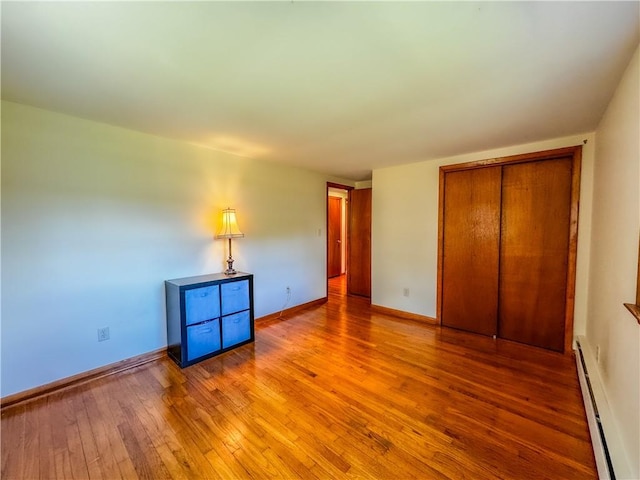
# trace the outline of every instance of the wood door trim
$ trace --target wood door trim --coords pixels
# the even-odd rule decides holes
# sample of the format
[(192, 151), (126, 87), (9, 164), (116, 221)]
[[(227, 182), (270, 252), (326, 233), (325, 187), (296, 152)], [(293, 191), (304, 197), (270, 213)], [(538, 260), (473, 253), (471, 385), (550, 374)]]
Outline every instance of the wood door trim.
[(333, 188), (345, 190), (352, 190), (356, 188), (354, 187), (331, 182), (327, 182), (327, 196), (329, 192), (329, 188)]
[(438, 228), (438, 237), (437, 270), (436, 315), (436, 323), (442, 325), (443, 271), (443, 266), (444, 260), (443, 256), (444, 236), (444, 202), (445, 198), (444, 193), (445, 179), (446, 171), (440, 166), (439, 173)]
[(638, 263), (637, 277), (636, 292), (636, 298), (635, 303), (624, 303), (625, 306), (637, 320), (638, 324), (640, 324), (640, 246), (639, 244)]
[[(329, 227), (329, 200), (328, 200), (330, 188), (342, 189), (348, 192), (354, 189), (356, 187), (336, 183), (327, 181), (326, 183), (325, 200), (325, 255), (326, 259), (325, 266), (325, 278), (326, 282), (325, 287), (325, 297), (328, 293), (329, 289), (328, 285), (329, 281), (328, 275), (329, 267), (329, 257), (328, 253), (329, 243), (329, 235), (328, 231)], [(342, 241), (347, 240), (347, 245), (345, 253), (346, 257), (345, 260), (347, 270), (348, 268), (348, 254), (349, 244), (348, 240), (349, 232), (349, 222), (350, 208), (348, 200), (345, 204), (345, 239)]]
[(442, 325), (442, 308), (444, 224), (444, 189), (446, 173), (463, 170), (493, 166), (501, 166), (518, 163), (547, 160), (565, 157), (572, 157), (572, 175), (570, 229), (566, 297), (564, 353), (568, 354), (572, 352), (574, 318), (577, 252), (578, 217), (579, 212), (580, 181), (582, 157), (582, 145), (578, 145), (556, 149), (481, 160), (451, 165), (441, 166), (439, 170), (438, 238), (436, 317), (437, 323)]
[(342, 267), (344, 263), (343, 254), (343, 227), (344, 223), (343, 214), (343, 207), (347, 203), (343, 204), (343, 198), (338, 196), (333, 196), (329, 194), (327, 199), (329, 207), (327, 213), (328, 216), (327, 229), (328, 240), (327, 245), (327, 277), (332, 278), (338, 276), (344, 273)]
[(578, 226), (580, 185), (582, 158), (582, 146), (577, 146), (573, 152), (571, 197), (570, 216), (569, 248), (567, 270), (567, 286), (565, 316), (565, 330), (564, 353), (566, 354), (572, 351), (575, 299), (576, 276), (577, 254)]
[(518, 163), (524, 163), (534, 161), (540, 161), (566, 157), (575, 156), (575, 151), (582, 151), (582, 145), (573, 146), (537, 152), (532, 152), (504, 157), (500, 157), (480, 160), (457, 164), (441, 166), (440, 171), (448, 172), (492, 166), (501, 166)]

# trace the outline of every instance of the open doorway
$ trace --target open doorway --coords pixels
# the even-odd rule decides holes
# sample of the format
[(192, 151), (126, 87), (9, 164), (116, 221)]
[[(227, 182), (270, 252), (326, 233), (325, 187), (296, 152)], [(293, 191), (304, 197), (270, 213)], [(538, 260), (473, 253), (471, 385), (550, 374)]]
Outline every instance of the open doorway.
[(327, 195), (327, 276), (329, 279), (346, 274), (347, 252), (347, 221), (348, 189), (330, 186), (329, 185)]
[(354, 187), (328, 182), (326, 199), (327, 237), (327, 293), (346, 295), (346, 280), (348, 265), (348, 235), (349, 193)]
[(371, 298), (371, 195), (372, 189), (368, 187), (357, 189), (353, 187), (327, 182), (327, 291), (336, 290), (347, 294)]

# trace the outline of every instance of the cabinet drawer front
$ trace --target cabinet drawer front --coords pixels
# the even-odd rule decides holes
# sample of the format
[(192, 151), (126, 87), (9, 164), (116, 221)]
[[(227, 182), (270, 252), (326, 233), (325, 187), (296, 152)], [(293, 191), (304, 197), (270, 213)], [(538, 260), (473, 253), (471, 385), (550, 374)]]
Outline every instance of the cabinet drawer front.
[(231, 313), (235, 313), (244, 310), (249, 309), (249, 281), (247, 280), (225, 283), (221, 285), (222, 293), (222, 315), (226, 315)]
[(186, 325), (198, 323), (216, 318), (220, 316), (220, 310), (219, 287), (218, 285), (203, 287), (185, 290), (185, 303)]
[(194, 325), (187, 328), (187, 359), (190, 361), (203, 356), (214, 352), (220, 349), (220, 324), (218, 319), (198, 325)]
[(251, 339), (251, 324), (249, 311), (245, 311), (237, 314), (227, 316), (222, 318), (223, 344), (223, 348), (227, 348), (234, 345), (245, 341)]

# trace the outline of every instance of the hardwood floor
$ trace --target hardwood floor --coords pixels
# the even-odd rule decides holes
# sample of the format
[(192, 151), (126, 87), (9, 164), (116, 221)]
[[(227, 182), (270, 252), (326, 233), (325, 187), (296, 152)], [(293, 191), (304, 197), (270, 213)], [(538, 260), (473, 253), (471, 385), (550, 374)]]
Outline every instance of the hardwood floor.
[(573, 360), (560, 354), (370, 312), (366, 299), (345, 296), (342, 276), (330, 282), (329, 302), (291, 317), (256, 324), (256, 342), (182, 370), (166, 358), (29, 403), (2, 410), (2, 479), (63, 478), (177, 478), (373, 478), (377, 479), (424, 478), (523, 479), (596, 478), (595, 465)]

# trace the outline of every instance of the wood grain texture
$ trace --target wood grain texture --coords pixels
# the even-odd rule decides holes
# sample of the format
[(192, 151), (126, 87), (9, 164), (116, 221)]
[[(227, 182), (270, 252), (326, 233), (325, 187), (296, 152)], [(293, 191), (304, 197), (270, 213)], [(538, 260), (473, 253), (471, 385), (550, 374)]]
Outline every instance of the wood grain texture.
[[(436, 313), (438, 321), (442, 323), (443, 316), (444, 280), (444, 268), (445, 192), (446, 178), (452, 174), (462, 172), (488, 168), (511, 168), (524, 164), (540, 161), (546, 161), (559, 160), (572, 163), (571, 177), (569, 181), (570, 196), (569, 241), (567, 252), (565, 293), (564, 326), (563, 348), (557, 349), (568, 354), (572, 353), (573, 329), (573, 316), (575, 304), (576, 270), (578, 231), (578, 221), (580, 190), (580, 179), (582, 146), (576, 146), (539, 152), (535, 152), (511, 156), (444, 166), (440, 167), (438, 234), (438, 253)], [(544, 208), (544, 203), (540, 203), (540, 208)], [(525, 206), (525, 210), (532, 207)], [(539, 281), (544, 282), (544, 278)]]
[(570, 354), (573, 350), (573, 336), (576, 282), (577, 256), (578, 232), (578, 226), (580, 199), (580, 194), (582, 163), (582, 145), (575, 148), (567, 157), (572, 159), (572, 167), (570, 217), (568, 257), (566, 291), (565, 322), (564, 330), (565, 334), (564, 343), (564, 353)]
[(535, 152), (531, 152), (504, 157), (492, 158), (456, 164), (447, 165), (440, 167), (441, 171), (448, 172), (477, 168), (481, 168), (489, 166), (502, 166), (512, 164), (523, 163), (545, 159), (551, 159), (581, 156), (582, 145), (566, 147), (557, 149)]
[(640, 324), (640, 246), (639, 244), (638, 261), (637, 275), (636, 292), (636, 297), (635, 304), (629, 303), (624, 303), (625, 306), (637, 320), (638, 324)]
[(80, 384), (85, 383), (103, 377), (115, 374), (157, 359), (166, 355), (166, 349), (163, 348), (117, 362), (53, 382), (41, 386), (4, 397), (1, 400), (1, 409), (17, 404), (30, 401), (67, 388), (72, 388)]
[(254, 322), (256, 323), (260, 322), (263, 326), (271, 322), (289, 318), (296, 315), (301, 311), (321, 305), (327, 302), (328, 297), (323, 297), (318, 299), (291, 307), (285, 309), (281, 311), (272, 313), (255, 319)]
[(333, 197), (329, 196), (327, 200), (328, 217), (327, 244), (327, 253), (328, 259), (327, 274), (329, 278), (337, 276), (342, 273), (342, 199), (339, 197)]
[(282, 321), (256, 325), (256, 342), (182, 370), (166, 357), (32, 402), (3, 409), (1, 424), (2, 478), (204, 479), (277, 478), (414, 478), (455, 479), (536, 478), (591, 479), (597, 476), (573, 358), (552, 352), (372, 312), (366, 298), (346, 296), (343, 275), (330, 282), (329, 302)]
[(438, 237), (437, 270), (436, 304), (436, 320), (440, 325), (442, 321), (442, 307), (443, 285), (443, 256), (444, 234), (444, 214), (445, 192), (445, 183), (446, 173), (442, 166), (439, 170), (438, 205)]
[(437, 324), (437, 320), (435, 318), (423, 315), (405, 311), (401, 310), (393, 309), (388, 307), (372, 304), (371, 307), (372, 312), (378, 313), (382, 313), (387, 315), (399, 318), (421, 322), (425, 322), (431, 324)]
[(639, 325), (640, 323), (640, 305), (636, 304), (625, 303), (624, 305), (629, 311), (636, 319)]
[(348, 234), (347, 289), (349, 294), (367, 297), (371, 297), (371, 223), (372, 201), (372, 188), (365, 189), (354, 189), (349, 192), (349, 225)]
[(635, 304), (627, 303), (624, 304), (627, 309), (632, 313), (640, 325), (640, 247), (639, 245), (638, 262), (637, 274), (636, 293), (636, 297)]
[(500, 254), (499, 337), (562, 352), (564, 351), (571, 208), (572, 170), (572, 157), (525, 163), (503, 167), (502, 208), (502, 228)]
[(501, 167), (487, 167), (485, 168), (451, 172), (446, 174), (444, 182), (444, 203), (443, 238), (442, 305), (441, 320), (443, 325), (491, 336), (497, 334), (501, 196)]
[[(637, 275), (636, 294), (636, 306), (640, 307), (640, 246), (639, 244), (638, 263)], [(640, 240), (639, 243), (640, 245)]]

